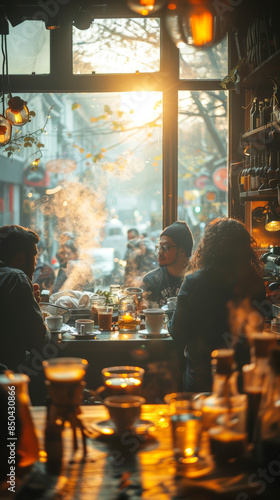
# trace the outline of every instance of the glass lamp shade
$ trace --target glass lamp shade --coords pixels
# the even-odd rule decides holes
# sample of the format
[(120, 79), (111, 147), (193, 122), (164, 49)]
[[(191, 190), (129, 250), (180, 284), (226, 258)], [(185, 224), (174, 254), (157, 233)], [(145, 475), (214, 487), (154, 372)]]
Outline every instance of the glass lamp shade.
[(3, 146), (7, 144), (8, 144), (11, 139), (11, 135), (12, 131), (11, 123), (2, 115), (0, 115), (0, 145)]
[(221, 41), (224, 37), (229, 26), (227, 16), (222, 17), (218, 16), (210, 0), (183, 0), (177, 3), (175, 10), (167, 10), (166, 21), (166, 26), (171, 38), (177, 47), (180, 48), (185, 44), (200, 48), (209, 47)]
[(166, 3), (167, 0), (127, 0), (127, 4), (129, 8), (135, 12), (144, 16), (157, 11), (163, 7)]
[(10, 123), (15, 126), (22, 126), (28, 122), (29, 118), (29, 111), (27, 105), (26, 107), (27, 102), (18, 97), (13, 97), (9, 99), (8, 103), (9, 107), (6, 111), (6, 116)]
[(279, 231), (280, 229), (280, 217), (277, 215), (272, 214), (274, 213), (268, 212), (267, 213), (265, 217), (265, 230), (268, 231), (272, 232)]

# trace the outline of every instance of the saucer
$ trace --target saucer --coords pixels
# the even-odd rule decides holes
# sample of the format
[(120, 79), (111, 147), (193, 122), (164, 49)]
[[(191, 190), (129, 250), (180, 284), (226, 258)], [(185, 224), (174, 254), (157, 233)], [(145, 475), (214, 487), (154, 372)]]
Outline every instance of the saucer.
[(160, 334), (156, 333), (147, 333), (149, 332), (145, 329), (143, 330), (141, 330), (140, 337), (144, 338), (148, 338), (159, 339), (166, 338), (170, 337), (170, 335), (167, 330), (163, 330)]
[[(96, 437), (96, 432), (103, 436), (108, 438), (112, 437), (119, 438), (122, 436), (116, 432), (116, 427), (114, 422), (110, 419), (105, 420), (98, 422), (90, 422), (85, 425), (85, 434), (89, 437), (93, 438)], [(123, 435), (126, 431), (127, 432), (136, 436), (142, 436), (147, 434), (148, 430), (155, 426), (151, 421), (140, 419), (136, 421), (132, 430), (123, 431)]]
[(101, 332), (98, 331), (90, 332), (86, 334), (81, 334), (76, 331), (72, 331), (71, 330), (70, 335), (73, 335), (76, 339), (83, 340), (93, 339), (97, 337), (95, 336)]

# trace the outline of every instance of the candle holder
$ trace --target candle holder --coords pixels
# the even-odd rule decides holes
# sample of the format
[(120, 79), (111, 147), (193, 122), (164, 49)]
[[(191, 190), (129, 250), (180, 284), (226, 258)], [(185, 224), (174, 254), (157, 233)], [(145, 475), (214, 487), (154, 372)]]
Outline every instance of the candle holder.
[(119, 331), (135, 331), (138, 323), (137, 320), (137, 315), (136, 304), (133, 296), (125, 296), (120, 299), (119, 305), (119, 309), (118, 322)]
[(85, 375), (88, 363), (85, 359), (75, 358), (52, 358), (43, 362), (49, 398), (47, 413), (45, 440), (45, 445), (48, 458), (48, 465), (51, 473), (59, 473), (62, 460), (62, 438), (61, 434), (66, 421), (69, 421), (73, 434), (73, 454), (77, 451), (78, 447), (77, 436), (77, 426), (81, 430), (83, 446), (83, 457), (85, 460), (87, 454), (86, 445), (86, 438), (82, 421), (77, 417), (81, 412), (80, 408), (83, 398), (83, 389), (85, 385), (83, 379)]

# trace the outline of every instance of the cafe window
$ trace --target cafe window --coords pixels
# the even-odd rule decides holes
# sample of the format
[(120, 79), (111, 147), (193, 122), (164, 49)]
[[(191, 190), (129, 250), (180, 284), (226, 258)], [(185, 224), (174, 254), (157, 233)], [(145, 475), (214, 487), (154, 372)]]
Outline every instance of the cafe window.
[(160, 71), (160, 26), (159, 19), (150, 18), (146, 19), (123, 19), (96, 19), (88, 30), (82, 31), (73, 27), (73, 74), (108, 73), (132, 73), (139, 72), (143, 73)]
[[(13, 27), (10, 23), (9, 26), (9, 34), (7, 37), (8, 60), (9, 66), (8, 65), (9, 74), (19, 75), (42, 74), (48, 74), (50, 71), (50, 32), (46, 30), (43, 22), (39, 21), (25, 21)], [(0, 63), (2, 68), (3, 57), (0, 51)]]
[(228, 62), (227, 37), (226, 37), (219, 43), (206, 49), (201, 49), (188, 45), (184, 44), (179, 48), (180, 60), (180, 78), (192, 80), (194, 79), (209, 80), (215, 80), (222, 79), (227, 73)]
[(178, 158), (178, 210), (179, 218), (187, 221), (191, 228), (196, 242), (203, 233), (206, 223), (216, 217), (227, 216), (227, 93), (223, 91), (210, 91), (200, 92), (180, 91), (179, 96), (178, 133), (179, 137)]

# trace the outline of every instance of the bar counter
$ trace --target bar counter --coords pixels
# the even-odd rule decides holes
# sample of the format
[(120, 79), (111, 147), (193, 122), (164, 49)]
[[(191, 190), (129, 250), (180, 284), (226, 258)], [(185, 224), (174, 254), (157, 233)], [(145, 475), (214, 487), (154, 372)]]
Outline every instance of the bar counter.
[[(200, 478), (187, 478), (183, 469), (178, 467), (173, 459), (171, 432), (167, 410), (167, 405), (143, 405), (140, 418), (151, 422), (151, 427), (144, 433), (137, 436), (123, 434), (120, 439), (114, 436), (102, 436), (93, 430), (87, 438), (87, 458), (83, 459), (81, 436), (78, 432), (78, 449), (74, 456), (72, 452), (72, 430), (68, 427), (63, 430), (63, 464), (60, 476), (46, 475), (46, 455), (44, 451), (44, 430), (46, 418), (46, 407), (37, 407), (31, 409), (40, 445), (40, 460), (34, 464), (29, 475), (17, 485), (17, 500), (45, 500), (54, 499), (73, 500), (137, 500), (138, 498), (160, 500), (182, 499), (189, 500), (203, 500), (220, 499), (225, 500), (273, 499), (277, 497), (260, 495), (260, 482), (253, 478), (257, 478), (257, 467), (245, 461), (238, 464), (233, 464), (221, 471), (214, 467), (210, 473)], [(81, 406), (84, 421), (86, 428), (92, 422), (96, 423), (108, 419), (108, 413), (103, 405)], [(14, 493), (9, 496), (1, 494), (1, 498), (15, 498)], [(266, 489), (265, 494), (270, 493)]]

